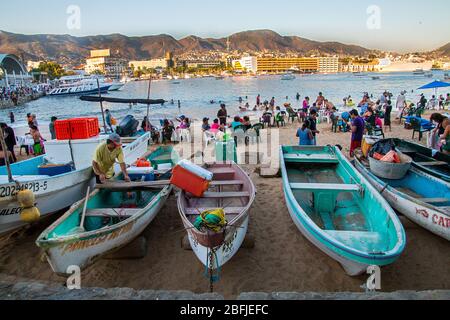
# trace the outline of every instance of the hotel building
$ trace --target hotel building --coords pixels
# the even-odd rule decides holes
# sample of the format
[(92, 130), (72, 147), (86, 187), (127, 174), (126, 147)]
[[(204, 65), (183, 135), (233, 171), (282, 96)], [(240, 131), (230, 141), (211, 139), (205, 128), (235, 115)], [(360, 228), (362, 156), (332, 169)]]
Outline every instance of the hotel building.
[(286, 72), (292, 70), (298, 70), (302, 72), (338, 73), (339, 69), (339, 61), (338, 57), (300, 57), (296, 58), (257, 58), (257, 68), (258, 72), (264, 72), (273, 73)]
[(125, 60), (111, 56), (110, 49), (103, 49), (101, 50), (92, 50), (90, 53), (90, 57), (86, 59), (85, 70), (86, 73), (91, 74), (97, 72), (109, 77), (118, 78), (125, 73), (128, 72), (127, 64)]

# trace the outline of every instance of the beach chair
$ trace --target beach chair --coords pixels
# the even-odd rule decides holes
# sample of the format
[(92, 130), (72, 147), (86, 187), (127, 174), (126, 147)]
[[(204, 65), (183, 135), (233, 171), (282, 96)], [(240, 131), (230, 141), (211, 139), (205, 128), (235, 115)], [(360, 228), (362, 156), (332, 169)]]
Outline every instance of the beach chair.
[(247, 140), (246, 135), (246, 133), (244, 129), (246, 127), (242, 126), (237, 126), (233, 131), (232, 136), (234, 139), (237, 146), (239, 143), (243, 143), (245, 144)]
[(413, 140), (415, 136), (416, 131), (417, 132), (419, 133), (419, 141), (421, 141), (424, 132), (429, 132), (434, 129), (431, 127), (424, 128), (421, 123), (419, 119), (415, 118), (411, 118), (410, 121), (411, 126), (413, 131), (412, 138)]
[(210, 131), (205, 131), (204, 133), (204, 137), (205, 147), (209, 147), (208, 146), (211, 142), (215, 142), (216, 140), (216, 134)]
[(264, 129), (266, 125), (267, 123), (267, 127), (271, 127), (272, 123), (272, 115), (270, 113), (266, 113), (262, 116), (261, 121), (261, 122), (263, 126)]
[(384, 135), (383, 129), (377, 126), (372, 126), (371, 124), (367, 123), (366, 124), (366, 129), (369, 136), (378, 137), (383, 137), (383, 140), (385, 137), (385, 133)]
[(295, 119), (299, 119), (299, 117), (298, 113), (293, 110), (292, 107), (287, 107), (286, 110), (288, 114), (288, 121), (291, 120), (292, 122), (293, 123)]

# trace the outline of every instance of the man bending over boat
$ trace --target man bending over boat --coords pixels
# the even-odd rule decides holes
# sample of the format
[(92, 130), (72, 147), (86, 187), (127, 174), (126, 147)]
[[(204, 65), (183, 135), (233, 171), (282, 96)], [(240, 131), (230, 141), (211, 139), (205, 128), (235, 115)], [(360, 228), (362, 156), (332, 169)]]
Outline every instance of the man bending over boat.
[(124, 156), (120, 136), (117, 134), (111, 134), (106, 142), (98, 146), (95, 153), (93, 161), (93, 169), (96, 176), (96, 182), (99, 184), (105, 183), (108, 180), (114, 177), (114, 165), (116, 161), (119, 163), (126, 183), (131, 181), (129, 177), (126, 169), (126, 165), (124, 160)]

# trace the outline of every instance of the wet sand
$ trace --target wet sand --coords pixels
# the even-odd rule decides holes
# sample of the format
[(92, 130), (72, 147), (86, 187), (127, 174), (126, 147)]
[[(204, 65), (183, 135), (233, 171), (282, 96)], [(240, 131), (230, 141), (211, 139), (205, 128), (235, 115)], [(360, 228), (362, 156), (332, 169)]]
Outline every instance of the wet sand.
[[(290, 217), (285, 204), (280, 178), (263, 179), (257, 173), (255, 164), (242, 166), (251, 176), (258, 191), (256, 200), (251, 210), (249, 233), (255, 240), (255, 247), (251, 249), (241, 248), (234, 258), (222, 268), (220, 281), (215, 284), (215, 291), (230, 299), (234, 298), (241, 292), (275, 292), (309, 291), (332, 292), (346, 291), (359, 292), (364, 291), (360, 287), (366, 280), (368, 276), (352, 277), (347, 276), (339, 264), (323, 253), (302, 236)], [(148, 255), (142, 260), (101, 260), (82, 273), (82, 287), (130, 287), (136, 289), (171, 290), (187, 290), (196, 293), (209, 292), (209, 281), (204, 275), (205, 270), (192, 251), (184, 251), (181, 246), (181, 240), (185, 234), (177, 208), (176, 199), (173, 195), (168, 201), (165, 207), (143, 234), (148, 242)], [(382, 269), (382, 291), (450, 289), (450, 243), (436, 236), (403, 218), (407, 238), (407, 248), (397, 262)], [(19, 278), (34, 279), (64, 283), (65, 279), (55, 276), (34, 242), (39, 234), (53, 221), (51, 219), (36, 226), (0, 247), (0, 273)], [(328, 124), (320, 124), (319, 128), (322, 132), (319, 137), (319, 144), (340, 144), (348, 155), (350, 140), (350, 133), (332, 133)], [(295, 134), (297, 123), (281, 129), (280, 139), (283, 144), (297, 144)], [(399, 137), (411, 140), (412, 132), (398, 125), (398, 121), (394, 121), (392, 131), (386, 133), (386, 137)]]

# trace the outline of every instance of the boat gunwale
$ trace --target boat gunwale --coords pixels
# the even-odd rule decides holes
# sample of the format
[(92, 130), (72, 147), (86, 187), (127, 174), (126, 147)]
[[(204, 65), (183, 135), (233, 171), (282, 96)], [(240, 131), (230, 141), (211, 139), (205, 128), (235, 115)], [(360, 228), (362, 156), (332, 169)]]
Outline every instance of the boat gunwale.
[[(383, 251), (383, 254), (371, 254), (346, 245), (330, 235), (326, 233), (326, 230), (321, 229), (307, 214), (300, 205), (294, 195), (290, 186), (288, 178), (286, 165), (284, 159), (284, 152), (283, 148), (292, 146), (285, 145), (280, 147), (280, 156), (283, 184), (285, 195), (295, 209), (296, 215), (300, 221), (310, 232), (313, 236), (316, 235), (331, 245), (350, 254), (366, 259), (373, 260), (390, 260), (401, 255), (406, 245), (406, 234), (397, 216), (388, 203), (372, 185), (355, 168), (354, 171), (355, 173), (372, 193), (376, 198), (385, 210), (393, 224), (397, 235), (397, 240), (395, 246), (388, 251)], [(338, 160), (345, 162), (351, 167), (351, 164), (342, 154), (338, 148), (334, 147)], [(324, 150), (325, 147), (317, 147), (317, 150)], [(335, 251), (331, 248), (329, 249)]]

